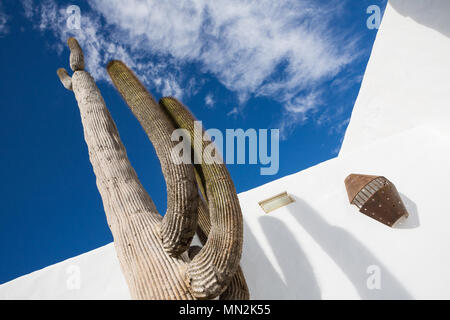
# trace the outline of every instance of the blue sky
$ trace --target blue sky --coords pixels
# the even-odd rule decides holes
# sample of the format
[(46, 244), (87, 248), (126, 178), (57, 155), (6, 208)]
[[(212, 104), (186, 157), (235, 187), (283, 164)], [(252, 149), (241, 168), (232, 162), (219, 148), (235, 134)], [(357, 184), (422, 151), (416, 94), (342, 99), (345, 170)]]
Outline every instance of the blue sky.
[[(189, 1), (117, 0), (62, 1), (0, 0), (0, 66), (3, 77), (0, 81), (1, 111), (0, 170), (2, 203), (0, 231), (0, 283), (112, 242), (84, 140), (79, 113), (73, 94), (62, 87), (56, 75), (57, 67), (68, 67), (68, 51), (64, 43), (70, 35), (77, 37), (85, 51), (87, 68), (95, 78), (116, 123), (130, 159), (145, 187), (162, 213), (166, 209), (165, 183), (154, 150), (140, 126), (109, 82), (105, 68), (109, 59), (121, 59), (133, 69), (157, 99), (166, 95), (174, 95), (183, 101), (203, 123), (206, 128), (216, 128), (225, 133), (226, 129), (279, 128), (281, 133), (279, 170), (276, 175), (260, 176), (260, 165), (227, 165), (239, 193), (335, 157), (339, 150), (362, 79), (377, 30), (366, 28), (367, 6), (378, 5), (384, 11), (385, 0), (275, 1), (193, 0)], [(66, 8), (77, 4), (81, 9), (81, 30), (68, 29)]]

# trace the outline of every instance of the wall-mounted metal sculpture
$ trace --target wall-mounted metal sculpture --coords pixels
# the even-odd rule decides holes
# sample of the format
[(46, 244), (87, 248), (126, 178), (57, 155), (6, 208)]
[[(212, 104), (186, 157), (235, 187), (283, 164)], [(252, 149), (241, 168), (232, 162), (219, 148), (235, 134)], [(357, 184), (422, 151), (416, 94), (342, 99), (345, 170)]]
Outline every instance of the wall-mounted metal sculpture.
[(350, 203), (356, 205), (360, 210), (360, 212), (382, 223), (391, 227), (402, 217), (408, 217), (408, 213), (404, 204), (394, 184), (384, 177), (382, 176), (351, 174), (345, 179), (345, 183)]

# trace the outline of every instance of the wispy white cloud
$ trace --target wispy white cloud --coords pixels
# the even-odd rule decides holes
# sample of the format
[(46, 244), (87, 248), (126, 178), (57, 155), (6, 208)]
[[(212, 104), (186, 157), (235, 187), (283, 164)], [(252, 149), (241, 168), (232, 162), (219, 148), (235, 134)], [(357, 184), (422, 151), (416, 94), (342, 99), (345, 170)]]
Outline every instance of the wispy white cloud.
[(319, 2), (308, 0), (295, 0), (277, 1), (267, 0), (253, 1), (231, 0), (193, 0), (182, 2), (175, 0), (158, 1), (154, 0), (89, 0), (90, 5), (103, 16), (110, 25), (114, 25), (120, 31), (118, 39), (130, 46), (138, 46), (147, 51), (154, 51), (174, 57), (179, 62), (199, 62), (204, 71), (214, 74), (223, 85), (236, 93), (240, 103), (244, 103), (250, 96), (265, 96), (282, 103), (284, 119), (280, 122), (286, 130), (307, 119), (307, 114), (318, 107), (317, 103), (320, 99), (318, 92), (304, 97), (304, 92), (311, 92), (323, 82), (332, 78), (357, 57), (359, 50), (355, 50), (356, 37), (341, 34), (342, 30), (335, 30), (333, 21), (346, 1), (338, 1)]
[(343, 132), (347, 127), (350, 121), (350, 118), (347, 118), (334, 124), (329, 130), (329, 134), (333, 134), (342, 135)]
[(235, 107), (227, 113), (227, 116), (230, 117), (232, 116), (235, 117), (239, 114), (239, 108), (237, 107)]
[(205, 102), (206, 107), (210, 108), (214, 108), (215, 101), (214, 100), (212, 93), (210, 93), (206, 95), (204, 100)]
[(287, 138), (287, 137), (296, 125), (303, 123), (307, 121), (310, 115), (316, 113), (321, 105), (323, 104), (321, 96), (323, 94), (319, 91), (312, 91), (307, 94), (298, 96), (290, 100), (285, 104), (284, 111), (284, 115), (281, 120), (279, 124), (280, 132), (280, 138), (283, 140)]
[[(36, 27), (44, 31), (50, 31), (62, 41), (55, 47), (61, 51), (68, 36), (76, 36), (85, 50), (87, 57), (87, 67), (98, 80), (108, 80), (103, 66), (111, 59), (121, 59), (131, 67), (146, 84), (155, 88), (165, 95), (173, 95), (180, 98), (197, 90), (192, 79), (187, 79), (181, 70), (189, 63), (198, 63), (204, 72), (214, 75), (225, 87), (234, 92), (242, 105), (250, 97), (268, 97), (281, 103), (283, 118), (280, 122), (281, 129), (288, 132), (296, 125), (307, 120), (309, 115), (319, 108), (321, 103), (321, 91), (317, 90), (323, 82), (331, 79), (356, 58), (359, 50), (355, 50), (356, 37), (343, 34), (341, 30), (334, 30), (333, 21), (346, 1), (287, 0), (283, 1), (261, 0), (257, 1), (243, 0), (191, 0), (187, 1), (169, 0), (88, 0), (92, 10), (82, 13), (81, 30), (68, 30), (66, 24), (67, 15), (64, 9), (53, 0), (32, 3), (32, 0), (23, 0), (25, 15), (36, 20)], [(237, 116), (243, 110), (241, 106), (230, 111), (229, 115)], [(208, 107), (214, 102), (205, 97), (205, 103)]]
[(123, 61), (134, 70), (144, 83), (158, 90), (163, 95), (168, 96), (172, 96), (182, 99), (184, 92), (179, 82), (179, 63), (173, 59), (158, 62), (154, 62), (146, 59), (144, 54), (136, 49), (131, 47), (124, 42), (124, 44), (117, 42), (105, 31), (99, 15), (94, 12), (82, 12), (81, 17), (81, 29), (69, 29), (66, 22), (68, 17), (66, 10), (67, 8), (60, 5), (55, 0), (46, 0), (38, 2), (30, 0), (22, 0), (25, 16), (31, 19), (34, 23), (34, 27), (43, 32), (47, 31), (52, 33), (60, 41), (52, 45), (60, 54), (65, 47), (67, 39), (72, 36), (76, 37), (83, 49), (86, 56), (86, 69), (98, 80), (110, 81), (105, 68), (107, 62), (113, 59), (118, 59)]
[(24, 10), (24, 14), (28, 19), (32, 19), (34, 17), (35, 11), (34, 7), (33, 6), (33, 0), (22, 0), (22, 5)]
[(351, 87), (361, 82), (363, 78), (363, 74), (356, 74), (358, 75), (354, 75), (339, 77), (334, 79), (331, 84), (330, 86), (337, 89), (337, 90), (342, 92), (347, 90)]
[(320, 94), (317, 90), (304, 96), (299, 96), (293, 99), (286, 104), (285, 109), (289, 112), (297, 115), (306, 121), (307, 117), (307, 113), (318, 108), (320, 104)]
[[(182, 2), (175, 0), (160, 1), (152, 0), (89, 0), (90, 4), (105, 17), (107, 22), (118, 27), (126, 34), (119, 37), (130, 45), (139, 44), (140, 48), (172, 55), (179, 60), (200, 62), (205, 70), (213, 73), (229, 89), (246, 98), (250, 94), (274, 97), (281, 101), (287, 101), (295, 97), (300, 91), (310, 87), (322, 79), (333, 76), (354, 58), (351, 42), (345, 40), (345, 46), (341, 35), (328, 28), (336, 12), (336, 1), (331, 7), (308, 0), (289, 0), (281, 2), (268, 0), (252, 1), (230, 0), (194, 0)], [(282, 79), (272, 76), (280, 65), (285, 65)]]
[(7, 24), (9, 17), (4, 11), (2, 2), (0, 0), (0, 37), (4, 36), (5, 35), (9, 32), (9, 28)]

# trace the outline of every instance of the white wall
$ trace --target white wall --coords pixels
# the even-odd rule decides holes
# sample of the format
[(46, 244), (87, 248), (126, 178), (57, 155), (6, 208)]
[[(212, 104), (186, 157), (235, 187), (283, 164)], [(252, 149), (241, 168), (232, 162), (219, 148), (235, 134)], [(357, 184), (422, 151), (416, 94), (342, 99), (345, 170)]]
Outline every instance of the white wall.
[[(369, 63), (339, 157), (239, 195), (245, 222), (242, 264), (253, 299), (359, 299), (424, 298), (450, 299), (450, 209), (448, 180), (450, 182), (450, 133), (447, 124), (449, 120), (450, 85), (448, 76), (450, 72), (450, 1), (412, 1), (390, 0)], [(0, 299), (18, 298), (32, 299), (43, 298), (94, 298), (127, 299), (129, 295), (111, 244), (17, 279), (0, 286)], [(354, 207), (349, 204), (343, 180), (349, 173), (377, 174), (384, 175), (395, 183), (410, 213), (410, 217), (399, 228), (390, 228), (363, 215)], [(257, 202), (283, 191), (288, 191), (297, 201), (266, 215)], [(81, 285), (80, 290), (69, 290), (67, 268), (73, 264), (80, 267)], [(370, 290), (367, 285), (367, 268), (374, 265), (380, 272), (380, 289)]]
[(119, 262), (117, 258), (113, 243), (107, 245), (88, 252), (18, 278), (0, 286), (0, 299), (130, 299), (127, 285), (121, 272)]
[[(427, 127), (418, 127), (377, 142), (353, 153), (331, 160), (299, 173), (239, 195), (245, 215), (245, 242), (242, 263), (253, 298), (328, 299), (367, 299), (450, 298), (450, 234), (448, 230), (450, 223), (450, 205), (447, 201), (450, 172), (445, 166), (450, 160), (450, 140)], [(411, 216), (398, 228), (393, 229), (365, 216), (348, 203), (344, 180), (349, 173), (382, 174), (395, 183)], [(258, 206), (257, 201), (286, 190), (295, 197), (296, 202), (269, 214), (264, 214)], [(368, 279), (367, 268), (372, 265), (379, 266), (381, 273), (381, 290), (369, 290), (366, 284)], [(415, 149), (419, 144), (421, 153)]]
[(397, 133), (425, 122), (430, 121), (442, 131), (450, 132), (448, 124), (450, 117), (450, 66), (449, 62), (450, 52), (450, 0), (390, 0), (385, 12), (371, 55), (341, 151), (342, 154), (371, 143), (375, 140)]

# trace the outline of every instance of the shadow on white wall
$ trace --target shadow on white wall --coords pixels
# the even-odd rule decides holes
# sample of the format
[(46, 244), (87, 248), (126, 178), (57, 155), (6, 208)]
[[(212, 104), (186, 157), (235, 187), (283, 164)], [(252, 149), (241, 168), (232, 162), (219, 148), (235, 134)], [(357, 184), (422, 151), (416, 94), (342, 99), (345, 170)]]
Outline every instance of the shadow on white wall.
[(265, 252), (251, 230), (244, 221), (244, 247), (245, 255), (243, 259), (246, 263), (242, 263), (244, 274), (250, 289), (250, 293), (251, 299), (267, 299), (271, 300), (282, 299), (288, 299), (287, 293), (287, 287), (283, 280), (268, 259)]
[(321, 299), (321, 292), (315, 276), (313, 268), (299, 244), (285, 224), (284, 222), (269, 216), (264, 216), (258, 219), (265, 236), (272, 249), (285, 280), (286, 286), (284, 293), (290, 299)]
[(448, 37), (450, 37), (450, 0), (389, 0), (389, 2), (394, 9), (403, 16), (409, 17), (421, 24), (435, 30)]
[[(317, 243), (340, 268), (346, 275), (356, 289), (362, 299), (411, 299), (410, 295), (400, 282), (396, 279), (377, 257), (357, 239), (344, 229), (329, 224), (313, 209), (305, 202), (294, 195), (295, 201), (287, 207), (292, 215)], [(367, 272), (367, 268), (373, 265), (377, 266), (381, 269), (382, 276), (381, 289), (370, 290), (367, 285), (367, 280), (369, 276)], [(295, 255), (295, 251), (290, 254)], [(290, 246), (287, 242), (285, 245)]]
[(412, 200), (402, 193), (399, 193), (404, 204), (409, 214), (407, 218), (401, 218), (393, 227), (393, 228), (400, 229), (409, 229), (418, 228), (420, 225), (420, 221), (417, 206)]

